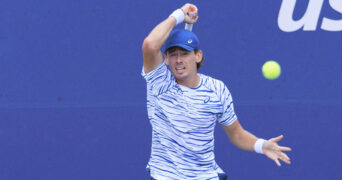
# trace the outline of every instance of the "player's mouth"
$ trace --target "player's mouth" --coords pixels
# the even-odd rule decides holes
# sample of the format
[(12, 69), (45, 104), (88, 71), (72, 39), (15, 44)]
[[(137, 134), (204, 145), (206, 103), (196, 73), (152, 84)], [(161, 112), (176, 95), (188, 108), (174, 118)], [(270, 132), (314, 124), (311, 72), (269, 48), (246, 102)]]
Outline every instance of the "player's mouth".
[(179, 72), (185, 69), (185, 67), (183, 66), (179, 66), (181, 67), (175, 67), (175, 69), (178, 73)]
[(180, 70), (185, 69), (185, 67), (176, 67), (176, 70)]

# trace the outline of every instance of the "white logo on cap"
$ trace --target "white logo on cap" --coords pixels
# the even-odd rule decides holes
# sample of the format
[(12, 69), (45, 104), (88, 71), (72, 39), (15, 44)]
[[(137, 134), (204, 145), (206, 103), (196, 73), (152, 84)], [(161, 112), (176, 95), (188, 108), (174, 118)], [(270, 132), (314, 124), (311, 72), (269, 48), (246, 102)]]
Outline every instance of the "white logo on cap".
[(193, 42), (192, 41), (191, 39), (187, 41), (189, 44)]

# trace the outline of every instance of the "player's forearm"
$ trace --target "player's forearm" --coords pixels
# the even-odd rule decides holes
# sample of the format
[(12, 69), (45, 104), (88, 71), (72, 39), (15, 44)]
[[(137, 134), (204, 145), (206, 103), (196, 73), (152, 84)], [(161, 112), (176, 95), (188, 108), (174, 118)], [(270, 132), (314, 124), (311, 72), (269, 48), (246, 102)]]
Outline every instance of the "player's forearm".
[(224, 130), (229, 138), (231, 142), (231, 143), (235, 145), (241, 149), (248, 151), (254, 151), (254, 145), (257, 139), (254, 135), (245, 130), (244, 129), (240, 124), (238, 120), (236, 120), (232, 125), (228, 126), (223, 126)]
[(241, 129), (239, 133), (236, 133), (230, 136), (229, 137), (230, 141), (235, 145), (241, 149), (248, 151), (254, 151), (254, 145), (257, 139), (258, 138), (249, 132), (243, 129)]
[(154, 28), (151, 32), (145, 39), (143, 45), (143, 52), (159, 52), (163, 45), (164, 44), (173, 28), (176, 24), (176, 19), (173, 17), (169, 17)]

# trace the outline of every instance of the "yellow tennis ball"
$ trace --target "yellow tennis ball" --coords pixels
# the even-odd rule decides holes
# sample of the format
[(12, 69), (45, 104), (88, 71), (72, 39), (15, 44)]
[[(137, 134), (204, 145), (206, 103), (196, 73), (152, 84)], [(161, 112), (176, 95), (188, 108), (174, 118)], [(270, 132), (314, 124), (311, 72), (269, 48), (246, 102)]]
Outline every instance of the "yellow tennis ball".
[(267, 63), (266, 61), (262, 67), (262, 70), (263, 74), (266, 79), (273, 80), (279, 77), (281, 73), (281, 68), (279, 64), (277, 62), (273, 61), (267, 61)]

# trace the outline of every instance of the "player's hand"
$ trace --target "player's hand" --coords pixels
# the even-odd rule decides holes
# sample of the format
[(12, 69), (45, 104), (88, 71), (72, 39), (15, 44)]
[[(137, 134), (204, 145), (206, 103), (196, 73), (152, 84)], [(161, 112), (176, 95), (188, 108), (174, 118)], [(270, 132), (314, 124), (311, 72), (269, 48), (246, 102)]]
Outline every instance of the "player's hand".
[[(198, 18), (198, 9), (195, 5), (187, 3), (187, 4), (184, 5), (181, 9), (184, 13), (185, 17), (184, 15), (184, 23), (193, 24), (197, 22)], [(192, 6), (196, 8), (196, 12), (193, 17), (190, 17), (189, 12), (188, 14), (190, 6)]]
[(290, 158), (282, 151), (291, 151), (291, 148), (289, 147), (280, 146), (276, 143), (279, 141), (282, 139), (283, 139), (283, 135), (280, 135), (280, 136), (273, 138), (270, 139), (264, 142), (263, 147), (263, 151), (266, 156), (271, 159), (275, 161), (275, 163), (279, 166), (281, 166), (279, 159), (288, 164), (290, 164)]

